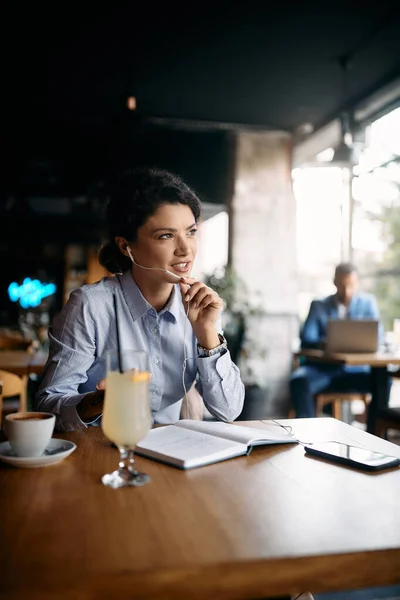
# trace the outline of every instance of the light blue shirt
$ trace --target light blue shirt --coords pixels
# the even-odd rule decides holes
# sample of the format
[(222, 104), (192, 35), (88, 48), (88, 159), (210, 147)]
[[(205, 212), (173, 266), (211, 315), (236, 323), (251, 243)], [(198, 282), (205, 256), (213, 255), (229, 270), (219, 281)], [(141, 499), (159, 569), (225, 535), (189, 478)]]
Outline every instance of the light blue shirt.
[(95, 390), (97, 383), (106, 376), (106, 352), (117, 348), (116, 320), (113, 296), (116, 296), (119, 324), (120, 346), (124, 349), (144, 350), (149, 354), (151, 372), (150, 393), (152, 418), (155, 423), (173, 423), (179, 419), (184, 390), (182, 380), (182, 373), (184, 357), (184, 326), (186, 321), (185, 343), (187, 360), (185, 376), (185, 387), (189, 391), (194, 381), (208, 411), (219, 420), (232, 421), (241, 413), (244, 399), (244, 387), (237, 366), (232, 363), (229, 351), (214, 356), (201, 358), (197, 356), (197, 342), (192, 328), (186, 316), (178, 284), (174, 286), (170, 301), (159, 313), (146, 301), (128, 270), (121, 276), (104, 278), (96, 284), (86, 285), (72, 292), (68, 301), (54, 320), (49, 332), (50, 348), (42, 382), (36, 397), (37, 410), (55, 413), (56, 417), (56, 427), (61, 430), (72, 430), (86, 426), (79, 418), (76, 407), (87, 392)]

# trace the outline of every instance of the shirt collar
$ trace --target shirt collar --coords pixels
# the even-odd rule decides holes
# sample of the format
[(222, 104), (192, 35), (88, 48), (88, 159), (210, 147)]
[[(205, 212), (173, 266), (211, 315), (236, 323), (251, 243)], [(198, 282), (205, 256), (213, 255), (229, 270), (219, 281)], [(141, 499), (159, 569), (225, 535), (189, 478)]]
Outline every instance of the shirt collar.
[[(141, 318), (149, 311), (154, 311), (153, 307), (151, 306), (143, 296), (138, 286), (134, 280), (130, 271), (128, 270), (118, 277), (121, 284), (123, 296), (128, 306), (133, 319), (137, 320)], [(180, 294), (178, 289), (177, 291), (178, 283), (173, 288), (171, 296), (165, 307), (161, 310), (159, 314), (167, 312), (173, 317), (173, 320), (177, 321), (182, 304), (180, 300)]]
[[(354, 295), (351, 300), (349, 304), (346, 308), (346, 312), (347, 316), (351, 318), (352, 315), (355, 309), (357, 301), (358, 301), (358, 296)], [(335, 307), (338, 311), (340, 303), (338, 299), (337, 294), (334, 295), (334, 301)]]
[(182, 304), (180, 291), (179, 284), (174, 284), (171, 296), (165, 307), (160, 311), (160, 315), (161, 314), (168, 311), (172, 318), (175, 322), (178, 320), (179, 314), (182, 309)]
[[(352, 299), (351, 299), (349, 304), (347, 308), (349, 309), (357, 300), (357, 295), (353, 295)], [(338, 306), (342, 303), (338, 300), (338, 296), (336, 293), (333, 297), (335, 305)]]

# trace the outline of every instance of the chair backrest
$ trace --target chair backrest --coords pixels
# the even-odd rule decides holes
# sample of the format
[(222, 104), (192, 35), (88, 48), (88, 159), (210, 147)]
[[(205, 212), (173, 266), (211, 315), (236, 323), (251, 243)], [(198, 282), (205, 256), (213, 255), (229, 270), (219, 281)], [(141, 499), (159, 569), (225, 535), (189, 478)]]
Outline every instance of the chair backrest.
[(21, 350), (30, 351), (32, 347), (33, 341), (30, 339), (26, 339), (19, 336), (15, 336), (7, 335), (0, 333), (0, 350)]
[(27, 375), (19, 376), (6, 370), (0, 370), (0, 382), (2, 382), (2, 386), (0, 386), (0, 425), (2, 420), (3, 399), (12, 397), (19, 396), (19, 411), (27, 411), (27, 383), (28, 379)]

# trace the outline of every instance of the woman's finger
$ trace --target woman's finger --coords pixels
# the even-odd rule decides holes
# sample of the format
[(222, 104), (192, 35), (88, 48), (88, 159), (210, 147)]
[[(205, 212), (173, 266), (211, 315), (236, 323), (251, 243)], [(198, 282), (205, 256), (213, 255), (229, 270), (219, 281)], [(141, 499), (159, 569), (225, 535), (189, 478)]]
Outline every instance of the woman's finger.
[[(193, 286), (192, 285), (197, 282), (199, 281), (191, 277), (181, 277), (181, 283), (182, 283)], [(201, 283), (200, 281), (199, 283)]]
[(106, 379), (102, 379), (97, 383), (96, 388), (98, 390), (105, 390), (106, 388)]
[(206, 296), (210, 295), (211, 291), (210, 289), (206, 287), (202, 287), (191, 297), (191, 301), (194, 307), (195, 306), (200, 306), (201, 303)]
[(183, 288), (181, 287), (182, 294), (183, 298), (184, 301), (189, 302), (187, 301), (192, 301), (194, 297), (203, 286), (205, 285), (200, 282), (196, 281), (190, 288), (185, 288), (185, 284), (183, 284)]
[(210, 305), (214, 305), (217, 306), (217, 299), (212, 295), (214, 294), (207, 294), (197, 306), (202, 309), (203, 309)]

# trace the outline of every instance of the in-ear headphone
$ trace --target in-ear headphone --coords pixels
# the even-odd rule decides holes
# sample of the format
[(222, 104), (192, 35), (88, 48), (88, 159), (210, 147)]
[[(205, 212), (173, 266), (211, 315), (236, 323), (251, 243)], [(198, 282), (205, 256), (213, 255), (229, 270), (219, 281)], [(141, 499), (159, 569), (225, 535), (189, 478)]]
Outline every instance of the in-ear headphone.
[(129, 246), (126, 246), (126, 251), (127, 251), (130, 258), (133, 263), (135, 264), (135, 261), (134, 260), (130, 249)]

